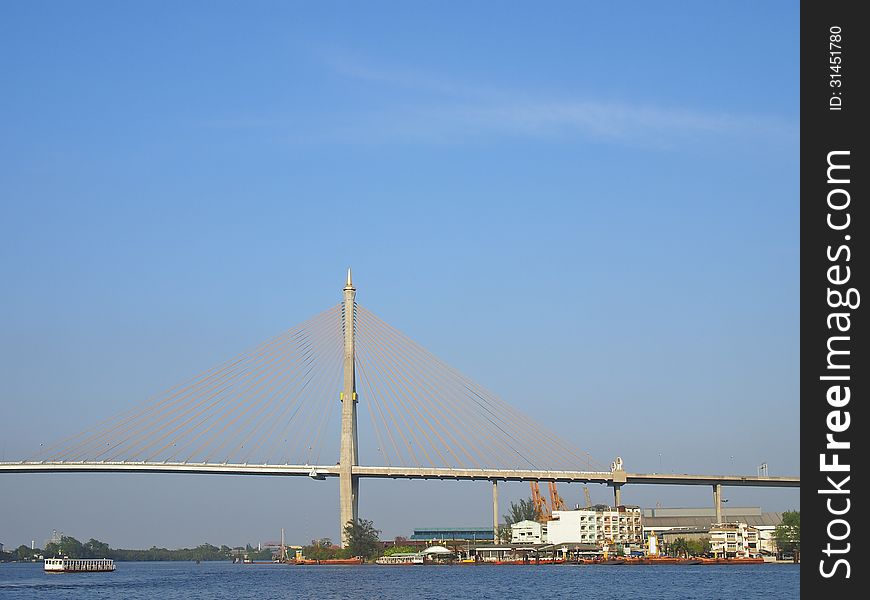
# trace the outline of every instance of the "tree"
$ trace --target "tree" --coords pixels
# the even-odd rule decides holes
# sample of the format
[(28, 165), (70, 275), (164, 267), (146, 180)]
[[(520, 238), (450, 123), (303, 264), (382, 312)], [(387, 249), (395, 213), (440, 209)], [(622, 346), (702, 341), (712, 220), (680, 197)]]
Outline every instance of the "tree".
[(32, 550), (26, 545), (23, 544), (18, 547), (16, 551), (17, 559), (21, 561), (30, 560), (34, 554)]
[(686, 541), (686, 549), (689, 556), (702, 556), (708, 554), (711, 549), (710, 541), (709, 538), (699, 538), (701, 539), (689, 540)]
[(510, 513), (503, 515), (504, 520), (507, 526), (527, 520), (536, 520), (540, 518), (540, 512), (535, 506), (531, 498), (527, 499), (520, 499), (518, 503), (511, 502), (510, 507)]
[(774, 535), (778, 550), (782, 553), (789, 552), (794, 554), (797, 561), (799, 559), (800, 547), (800, 511), (785, 511), (782, 516), (782, 523), (775, 528)]
[[(200, 545), (190, 553), (193, 560), (218, 560), (221, 556), (221, 549), (209, 543), (205, 543)], [(271, 552), (267, 550), (268, 556), (264, 559), (257, 558), (257, 560), (267, 560), (271, 559)]]
[(340, 557), (340, 550), (334, 546), (330, 538), (323, 538), (311, 540), (310, 545), (304, 547), (303, 552), (304, 556), (309, 559), (318, 560), (331, 559)]
[(385, 556), (390, 556), (397, 553), (412, 553), (416, 551), (415, 547), (409, 546), (393, 546), (385, 550), (384, 553)]
[(99, 541), (92, 538), (84, 544), (84, 553), (87, 558), (108, 558), (110, 554), (111, 550), (108, 544)]
[(375, 529), (372, 520), (359, 519), (358, 521), (348, 521), (344, 528), (344, 532), (347, 542), (347, 546), (351, 554), (355, 556), (361, 556), (368, 559), (379, 555), (382, 549), (382, 545), (379, 539), (380, 530)]
[(51, 557), (55, 556), (59, 557), (64, 556), (71, 558), (86, 558), (85, 546), (75, 538), (68, 536), (62, 536), (59, 543), (51, 542), (47, 544), (44, 552), (44, 556)]
[(677, 537), (669, 546), (669, 552), (672, 556), (683, 557), (688, 557), (689, 553), (689, 544), (686, 539), (682, 537)]

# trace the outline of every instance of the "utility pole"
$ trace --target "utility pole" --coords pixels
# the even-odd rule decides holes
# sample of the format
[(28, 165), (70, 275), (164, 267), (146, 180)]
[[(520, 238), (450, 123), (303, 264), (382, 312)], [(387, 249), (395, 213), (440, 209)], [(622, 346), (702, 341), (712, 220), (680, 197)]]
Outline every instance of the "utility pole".
[(352, 282), (351, 268), (348, 268), (346, 284), (343, 290), (344, 366), (343, 389), (341, 393), (342, 410), (340, 452), (340, 532), (341, 546), (346, 547), (347, 540), (344, 528), (349, 521), (356, 522), (358, 518), (358, 476), (353, 475), (353, 467), (358, 464), (358, 445), (355, 379), (355, 291)]

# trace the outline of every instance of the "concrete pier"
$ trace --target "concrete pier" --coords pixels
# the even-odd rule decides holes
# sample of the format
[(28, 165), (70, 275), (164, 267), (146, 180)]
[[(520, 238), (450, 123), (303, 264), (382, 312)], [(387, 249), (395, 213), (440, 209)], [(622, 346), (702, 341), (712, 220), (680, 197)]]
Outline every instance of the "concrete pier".
[(498, 507), (498, 485), (496, 480), (492, 480), (492, 497), (493, 519), (493, 542), (497, 544), (499, 540), (498, 531), (499, 522)]
[(718, 483), (713, 485), (713, 500), (714, 504), (715, 512), (716, 523), (722, 523), (721, 500), (721, 484)]

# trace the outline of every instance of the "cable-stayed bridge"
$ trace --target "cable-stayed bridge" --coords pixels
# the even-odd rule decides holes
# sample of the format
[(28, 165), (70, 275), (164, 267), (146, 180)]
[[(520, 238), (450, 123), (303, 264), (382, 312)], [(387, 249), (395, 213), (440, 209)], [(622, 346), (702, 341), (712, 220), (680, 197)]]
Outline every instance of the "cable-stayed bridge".
[[(0, 472), (162, 472), (305, 476), (317, 479), (339, 477), (341, 525), (357, 519), (360, 478), (484, 480), (492, 482), (494, 528), (498, 525), (498, 481), (597, 482), (613, 487), (615, 504), (621, 504), (620, 488), (627, 484), (710, 485), (719, 521), (722, 486), (800, 487), (799, 477), (787, 477), (627, 473), (618, 459), (606, 467), (448, 365), (357, 302), (349, 269), (341, 303), (233, 359), (195, 376), (139, 406), (105, 420), (84, 431), (43, 447), (29, 460), (0, 463)], [(366, 407), (364, 447), (360, 452), (358, 406)], [(368, 464), (360, 464), (361, 454)]]

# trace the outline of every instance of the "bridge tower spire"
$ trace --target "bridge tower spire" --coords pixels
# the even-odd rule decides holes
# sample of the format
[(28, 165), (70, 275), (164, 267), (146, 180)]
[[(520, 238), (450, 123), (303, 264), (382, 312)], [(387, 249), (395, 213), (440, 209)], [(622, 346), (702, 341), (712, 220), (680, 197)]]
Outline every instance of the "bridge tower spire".
[(349, 521), (357, 522), (358, 516), (358, 476), (353, 474), (353, 467), (358, 464), (358, 445), (355, 376), (355, 296), (356, 290), (353, 286), (351, 271), (348, 267), (346, 284), (343, 290), (344, 365), (343, 388), (341, 395), (342, 409), (340, 451), (340, 532), (341, 546), (345, 547), (347, 543), (344, 528)]

